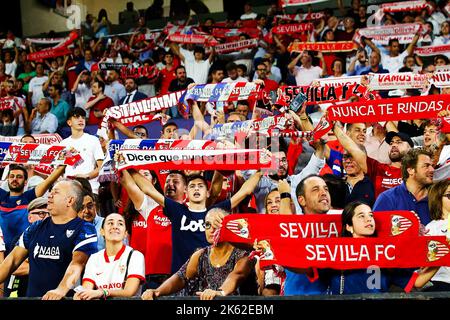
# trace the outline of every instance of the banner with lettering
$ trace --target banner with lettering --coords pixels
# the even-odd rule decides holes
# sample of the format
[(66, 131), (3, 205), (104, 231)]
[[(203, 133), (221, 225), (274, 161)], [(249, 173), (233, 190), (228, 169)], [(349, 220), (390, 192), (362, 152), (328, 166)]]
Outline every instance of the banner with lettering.
[(185, 101), (191, 100), (198, 101), (207, 102), (230, 101), (247, 100), (252, 98), (256, 98), (259, 91), (259, 85), (255, 83), (251, 82), (238, 82), (234, 83), (228, 83), (206, 84), (202, 84), (196, 85), (186, 91), (186, 94), (184, 98)]
[(293, 24), (283, 24), (276, 26), (274, 26), (271, 30), (272, 33), (277, 34), (284, 34), (301, 33), (310, 31), (314, 30), (314, 25), (311, 23), (295, 23)]
[(116, 167), (119, 171), (132, 168), (137, 170), (141, 169), (158, 170), (204, 170), (206, 167), (209, 170), (244, 170), (253, 169), (268, 168), (272, 165), (270, 159), (262, 150), (254, 149), (225, 149), (203, 150), (188, 150), (183, 149), (179, 150), (121, 150), (116, 153)]
[(295, 21), (300, 22), (304, 21), (317, 20), (321, 19), (325, 16), (323, 12), (312, 12), (310, 13), (305, 13), (291, 14), (275, 15), (274, 18), (274, 24), (277, 24), (279, 20), (280, 21)]
[(299, 6), (308, 5), (325, 2), (330, 0), (279, 0), (279, 4), (284, 8), (286, 7)]
[(351, 103), (345, 103), (332, 105), (328, 109), (329, 121), (341, 121), (347, 123), (368, 122), (391, 121), (436, 118), (438, 113), (443, 110), (450, 110), (450, 94), (441, 95), (419, 96), (400, 98), (396, 98), (377, 100), (373, 100)]
[(288, 47), (288, 52), (301, 52), (305, 50), (311, 51), (328, 52), (349, 52), (357, 49), (358, 45), (352, 41), (338, 41), (336, 42), (301, 42), (291, 43)]
[(445, 54), (449, 52), (450, 52), (450, 44), (445, 44), (447, 45), (427, 46), (421, 47), (417, 47), (414, 49), (414, 53), (420, 56), (432, 56), (441, 54)]
[(147, 98), (142, 100), (108, 108), (103, 118), (97, 134), (106, 137), (107, 135), (108, 122), (111, 117), (119, 121), (126, 126), (132, 126), (140, 124), (144, 124), (159, 118), (151, 114), (177, 105), (180, 98), (185, 91), (178, 91), (163, 95)]
[[(361, 37), (363, 36), (370, 39), (377, 45), (388, 45), (390, 39), (398, 39), (400, 44), (407, 44), (411, 43), (416, 33), (422, 28), (420, 24), (409, 23), (411, 24), (399, 24), (382, 26), (378, 26), (360, 29), (355, 33), (353, 40), (357, 43), (361, 43)], [(431, 41), (430, 35), (425, 35), (421, 34), (418, 41)]]
[(14, 163), (38, 165), (44, 164), (51, 165), (65, 165), (76, 166), (82, 163), (83, 160), (77, 151), (72, 148), (67, 148), (66, 146), (29, 143), (0, 142), (0, 162), (7, 163)]
[(441, 88), (450, 87), (450, 72), (446, 71), (448, 72), (436, 72), (432, 75), (431, 82), (433, 85), (439, 88)]
[(157, 65), (152, 65), (152, 66), (130, 67), (127, 66), (125, 67), (120, 68), (120, 76), (122, 79), (131, 78), (138, 78), (145, 77), (149, 79), (154, 79), (158, 77), (159, 75), (159, 69), (155, 66)]
[(382, 238), (377, 237), (369, 238), (347, 238), (301, 239), (261, 239), (258, 244), (262, 249), (260, 257), (260, 265), (263, 270), (274, 264), (289, 268), (319, 268), (344, 269), (362, 269), (375, 265), (381, 268), (412, 268), (450, 265), (450, 248), (445, 236), (418, 236), (414, 237)]
[(450, 133), (450, 116), (446, 116), (448, 117), (441, 117), (441, 126), (440, 131), (443, 133)]
[(239, 37), (240, 34), (244, 33), (250, 36), (250, 38), (259, 38), (261, 31), (257, 28), (243, 27), (241, 28), (213, 28), (211, 32), (214, 37), (217, 38), (224, 38), (228, 40), (229, 41), (238, 41)]
[(37, 52), (33, 52), (27, 55), (27, 60), (35, 61), (36, 60), (41, 60), (49, 58), (54, 58), (54, 57), (66, 55), (71, 53), (70, 49), (67, 47), (71, 44), (78, 38), (78, 32), (74, 31), (71, 31), (68, 36), (55, 46), (54, 47), (43, 50)]
[(401, 12), (420, 11), (426, 8), (430, 13), (432, 8), (425, 0), (415, 0), (413, 1), (405, 1), (399, 2), (385, 3), (381, 4), (381, 10), (384, 12), (392, 13)]
[(430, 85), (430, 81), (431, 75), (423, 74), (415, 74), (411, 72), (407, 72), (403, 73), (395, 73), (379, 74), (369, 73), (369, 85), (371, 89), (376, 90), (384, 90), (407, 89), (419, 89), (428, 87)]
[(244, 49), (253, 48), (257, 46), (258, 44), (258, 40), (256, 39), (251, 39), (247, 40), (243, 40), (235, 42), (231, 42), (222, 44), (220, 44), (214, 47), (216, 52), (216, 53), (221, 54), (232, 52), (236, 52)]
[(347, 100), (354, 96), (362, 98), (366, 96), (368, 92), (368, 88), (361, 84), (361, 76), (356, 76), (352, 77), (332, 78), (320, 79), (313, 84), (308, 86), (281, 86), (278, 95), (277, 100), (275, 103), (280, 105), (287, 106), (300, 92), (306, 95), (307, 99), (307, 104), (327, 103), (333, 101)]
[[(60, 135), (56, 133), (52, 134), (33, 134), (34, 139), (35, 137), (36, 143), (42, 144), (46, 144), (50, 145), (54, 144), (58, 144), (62, 139)], [(22, 136), (0, 136), (0, 141), (17, 143), (21, 142)]]
[[(341, 215), (328, 214), (318, 215), (276, 215), (266, 214), (262, 215), (248, 214), (233, 214), (225, 217), (217, 239), (217, 243), (224, 242), (253, 245), (255, 240), (266, 239), (292, 239), (315, 238), (335, 238), (340, 236), (341, 230)], [(412, 211), (384, 211), (374, 212), (374, 217), (376, 225), (377, 237), (419, 236), (419, 221), (417, 216)]]
[(197, 44), (213, 46), (218, 44), (218, 41), (213, 38), (213, 37), (209, 35), (191, 34), (185, 34), (175, 33), (174, 34), (170, 34), (167, 38), (169, 41), (186, 44)]

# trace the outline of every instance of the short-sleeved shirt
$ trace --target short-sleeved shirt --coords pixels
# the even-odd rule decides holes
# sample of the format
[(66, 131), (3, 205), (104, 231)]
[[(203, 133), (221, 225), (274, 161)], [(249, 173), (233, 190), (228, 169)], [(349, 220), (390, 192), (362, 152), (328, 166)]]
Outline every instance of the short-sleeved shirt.
[(296, 81), (297, 86), (306, 86), (310, 85), (313, 80), (319, 79), (322, 73), (322, 68), (316, 66), (312, 66), (308, 69), (303, 67), (304, 66), (296, 66), (294, 72), (294, 74)]
[(36, 106), (40, 99), (44, 97), (44, 94), (42, 88), (43, 84), (48, 80), (48, 76), (43, 76), (39, 77), (37, 76), (33, 78), (32, 78), (29, 83), (29, 87), (28, 91), (32, 93), (32, 107)]
[(408, 56), (408, 51), (406, 50), (402, 52), (402, 53), (395, 57), (391, 57), (390, 55), (382, 54), (381, 58), (381, 62), (384, 68), (386, 68), (389, 72), (390, 73), (397, 73), (402, 66), (403, 68), (403, 62), (405, 57)]
[[(128, 246), (124, 245), (115, 256), (108, 256), (105, 249), (98, 252), (92, 255), (87, 262), (83, 278), (83, 282), (86, 281), (93, 283), (95, 288), (113, 290), (120, 290), (124, 288), (124, 285), (127, 279), (132, 278), (136, 278), (141, 281), (145, 281), (145, 276), (144, 255), (140, 252)], [(141, 292), (138, 290), (137, 295)], [(127, 264), (128, 258), (129, 259), (128, 266)]]
[(185, 57), (184, 64), (186, 71), (187, 76), (193, 79), (195, 83), (199, 84), (203, 84), (207, 83), (208, 74), (211, 64), (208, 59), (200, 61), (195, 61), (195, 57), (193, 52), (180, 48), (180, 53)]
[(401, 169), (390, 165), (381, 163), (367, 156), (366, 164), (367, 162), (367, 174), (375, 186), (375, 197), (377, 197), (383, 192), (399, 185), (403, 182), (402, 176)]
[(30, 268), (29, 277), (29, 283), (27, 293), (27, 297), (41, 297), (47, 292), (56, 288), (63, 278), (67, 268), (71, 262), (74, 252), (79, 251), (84, 253), (89, 256), (97, 251), (97, 234), (93, 224), (76, 217), (65, 224), (56, 224), (49, 218), (34, 223), (24, 231), (17, 245), (28, 250), (28, 256)]
[(20, 236), (29, 225), (28, 218), (28, 204), (36, 198), (35, 189), (28, 190), (19, 196), (11, 196), (10, 193), (0, 188), (0, 226), (3, 232), (7, 255), (12, 250), (15, 244), (14, 240)]
[[(172, 254), (172, 263), (171, 272), (173, 273), (177, 272), (180, 268), (190, 257), (197, 249), (205, 247), (209, 245), (206, 239), (204, 226), (205, 218), (208, 208), (200, 211), (193, 211), (184, 205), (167, 198), (165, 198), (164, 206), (165, 208), (164, 212), (170, 220), (172, 224), (172, 243), (173, 247)], [(231, 211), (231, 204), (230, 200), (227, 200), (214, 205), (215, 208), (221, 208), (227, 211)]]

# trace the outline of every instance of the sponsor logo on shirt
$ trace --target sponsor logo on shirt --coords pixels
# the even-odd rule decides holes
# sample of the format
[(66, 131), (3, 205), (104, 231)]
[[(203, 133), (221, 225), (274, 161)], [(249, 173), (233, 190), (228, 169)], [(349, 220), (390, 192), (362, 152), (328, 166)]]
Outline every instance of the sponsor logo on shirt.
[(197, 220), (199, 221), (191, 220), (187, 226), (186, 223), (187, 218), (184, 214), (181, 220), (181, 224), (180, 231), (186, 231), (197, 232), (197, 231), (204, 232), (205, 230), (204, 225), (204, 221), (203, 219)]
[(56, 260), (60, 259), (60, 252), (59, 247), (50, 246), (52, 247), (40, 246), (37, 242), (33, 252), (33, 256), (34, 258), (38, 258)]
[(162, 227), (166, 227), (170, 225), (171, 224), (170, 220), (166, 217), (165, 216), (163, 217), (156, 215), (154, 217), (154, 223), (157, 225), (161, 225)]
[(133, 221), (133, 227), (146, 228), (147, 228), (147, 224), (146, 221)]

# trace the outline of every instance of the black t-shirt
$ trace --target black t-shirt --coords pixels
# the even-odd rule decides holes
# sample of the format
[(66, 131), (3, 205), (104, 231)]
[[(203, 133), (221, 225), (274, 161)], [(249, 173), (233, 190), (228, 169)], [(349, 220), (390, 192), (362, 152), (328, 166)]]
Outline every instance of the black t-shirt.
[(185, 82), (181, 84), (177, 79), (172, 80), (169, 86), (168, 91), (170, 92), (174, 92), (186, 89), (187, 88), (189, 84), (194, 83), (194, 80), (190, 78), (187, 78)]

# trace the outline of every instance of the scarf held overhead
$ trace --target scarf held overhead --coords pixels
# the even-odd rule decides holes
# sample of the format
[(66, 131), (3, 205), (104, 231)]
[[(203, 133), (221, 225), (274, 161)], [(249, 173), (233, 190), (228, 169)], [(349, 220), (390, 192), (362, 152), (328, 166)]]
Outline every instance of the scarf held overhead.
[(330, 121), (341, 121), (345, 123), (370, 122), (390, 121), (407, 120), (436, 118), (438, 113), (443, 110), (450, 110), (450, 95), (441, 95), (419, 96), (400, 98), (396, 98), (377, 100), (373, 100), (351, 103), (346, 103), (333, 105), (328, 108), (328, 117)]

